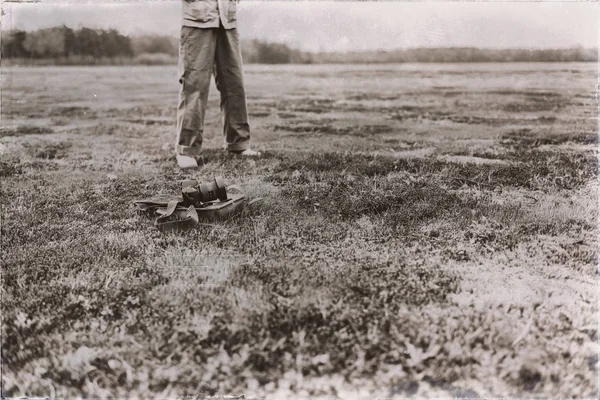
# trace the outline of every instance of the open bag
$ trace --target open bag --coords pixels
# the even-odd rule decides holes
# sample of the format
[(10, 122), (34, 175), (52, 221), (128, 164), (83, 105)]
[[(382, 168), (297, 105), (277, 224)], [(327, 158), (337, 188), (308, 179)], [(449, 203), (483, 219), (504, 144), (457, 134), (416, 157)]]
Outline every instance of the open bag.
[(182, 193), (178, 195), (160, 194), (148, 199), (137, 200), (133, 202), (140, 211), (154, 212), (158, 217), (155, 221), (155, 226), (162, 232), (174, 231), (192, 228), (203, 222), (214, 222), (227, 220), (242, 211), (245, 205), (250, 204), (242, 190), (236, 184), (226, 187), (221, 177), (216, 177), (212, 183), (208, 184), (199, 182), (195, 180), (186, 180), (182, 182)]

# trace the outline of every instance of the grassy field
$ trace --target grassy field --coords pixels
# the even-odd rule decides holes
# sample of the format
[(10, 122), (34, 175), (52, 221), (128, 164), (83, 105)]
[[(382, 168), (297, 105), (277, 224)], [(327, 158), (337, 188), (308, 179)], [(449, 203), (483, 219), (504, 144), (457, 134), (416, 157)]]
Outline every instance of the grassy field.
[[(598, 223), (596, 66), (592, 64), (473, 64), (463, 65), (301, 66), (247, 66), (246, 80), (254, 144), (265, 156), (254, 161), (223, 155), (217, 92), (211, 93), (206, 129), (205, 152), (200, 169), (184, 173), (176, 169), (173, 153), (175, 108), (178, 90), (175, 67), (3, 68), (2, 117), (0, 168), (2, 209), (2, 384), (3, 396), (158, 398), (206, 395), (239, 395), (274, 398), (517, 397), (596, 397), (598, 389)], [(136, 212), (131, 201), (158, 193), (177, 193), (179, 179), (209, 180), (216, 174), (245, 189), (250, 198), (264, 198), (230, 221), (177, 234), (159, 234), (150, 216)]]

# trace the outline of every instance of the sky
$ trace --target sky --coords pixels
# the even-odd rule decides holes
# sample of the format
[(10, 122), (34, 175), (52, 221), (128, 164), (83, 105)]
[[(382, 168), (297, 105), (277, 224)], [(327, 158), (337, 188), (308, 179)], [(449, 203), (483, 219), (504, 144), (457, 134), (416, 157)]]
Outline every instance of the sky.
[[(306, 51), (351, 51), (419, 47), (438, 47), (461, 46), (491, 48), (561, 48), (577, 46), (598, 47), (600, 11), (598, 3), (582, 2), (450, 2), (298, 1), (270, 1), (242, 0), (239, 4), (238, 27), (242, 39), (259, 39), (284, 43)], [(31, 30), (64, 24), (70, 27), (116, 28), (123, 34), (131, 35), (147, 33), (177, 36), (180, 28), (181, 0), (140, 0), (136, 1), (102, 0), (101, 4), (74, 0), (51, 1), (45, 0), (43, 4), (3, 3), (4, 15), (1, 29), (18, 29)]]

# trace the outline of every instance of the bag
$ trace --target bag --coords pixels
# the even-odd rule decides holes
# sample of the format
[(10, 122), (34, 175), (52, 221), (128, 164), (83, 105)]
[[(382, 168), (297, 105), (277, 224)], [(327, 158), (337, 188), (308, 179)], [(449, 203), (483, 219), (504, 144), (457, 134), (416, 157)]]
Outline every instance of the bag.
[(203, 222), (215, 222), (228, 220), (243, 210), (246, 204), (250, 204), (242, 190), (236, 184), (226, 187), (221, 177), (216, 177), (211, 184), (200, 183), (195, 180), (186, 180), (182, 182), (182, 195), (176, 195), (160, 194), (148, 199), (133, 201), (140, 211), (152, 212), (159, 216), (155, 222), (155, 226), (162, 232), (174, 231), (188, 229), (196, 226)]

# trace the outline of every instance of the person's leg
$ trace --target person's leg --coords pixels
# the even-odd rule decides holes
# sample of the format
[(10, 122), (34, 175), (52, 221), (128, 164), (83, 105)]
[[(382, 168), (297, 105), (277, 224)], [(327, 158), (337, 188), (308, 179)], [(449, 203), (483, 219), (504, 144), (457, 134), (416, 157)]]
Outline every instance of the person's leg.
[(218, 30), (215, 65), (215, 82), (221, 96), (221, 107), (223, 114), (223, 127), (227, 150), (233, 152), (242, 152), (250, 148), (250, 131), (248, 119), (246, 99), (243, 76), (242, 59), (238, 33), (236, 29), (225, 29), (221, 26)]
[(205, 114), (209, 91), (211, 77), (213, 72), (216, 46), (217, 30), (212, 28), (205, 29), (201, 28), (182, 27), (181, 36), (179, 68), (180, 68), (180, 80), (181, 86), (177, 116), (177, 131), (176, 154), (187, 156), (199, 156), (201, 149)]

